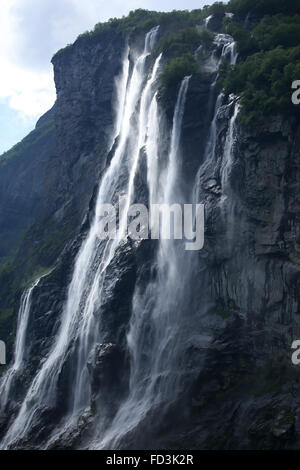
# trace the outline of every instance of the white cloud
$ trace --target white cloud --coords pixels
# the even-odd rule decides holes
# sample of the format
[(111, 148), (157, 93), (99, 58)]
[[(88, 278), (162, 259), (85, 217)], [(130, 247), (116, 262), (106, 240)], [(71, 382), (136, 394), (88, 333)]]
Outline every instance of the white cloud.
[(128, 11), (130, 7), (135, 8), (138, 1), (133, 0), (125, 5), (119, 0), (114, 0), (109, 4), (104, 0), (42, 0), (0, 0), (0, 63), (1, 67), (0, 82), (0, 100), (5, 100), (11, 108), (26, 116), (33, 117), (38, 117), (46, 111), (53, 105), (55, 98), (55, 91), (51, 61), (52, 55), (60, 48), (73, 41), (80, 33), (93, 27), (95, 23), (105, 20), (112, 16), (120, 16)]
[(51, 57), (58, 49), (75, 40), (78, 34), (93, 27), (95, 23), (106, 20), (110, 17), (120, 17), (132, 9), (139, 8), (169, 10), (176, 8), (199, 8), (201, 4), (212, 3), (212, 0), (129, 0), (125, 3), (121, 0), (69, 0), (0, 0), (0, 100), (8, 103), (11, 108), (28, 117), (38, 117), (50, 108), (54, 102), (55, 96), (52, 67), (50, 63)]
[[(37, 117), (51, 107), (55, 98), (55, 91), (53, 81), (53, 74), (52, 69), (49, 63), (45, 66), (38, 69), (26, 65), (26, 51), (23, 50), (22, 61), (17, 55), (16, 51), (20, 51), (19, 44), (26, 39), (26, 33), (22, 38), (20, 27), (20, 19), (12, 13), (17, 3), (21, 3), (17, 0), (6, 0), (5, 4), (1, 1), (0, 30), (0, 62), (1, 66), (0, 81), (0, 99), (6, 101), (12, 109), (14, 109), (27, 116)], [(39, 38), (35, 38), (38, 44)]]

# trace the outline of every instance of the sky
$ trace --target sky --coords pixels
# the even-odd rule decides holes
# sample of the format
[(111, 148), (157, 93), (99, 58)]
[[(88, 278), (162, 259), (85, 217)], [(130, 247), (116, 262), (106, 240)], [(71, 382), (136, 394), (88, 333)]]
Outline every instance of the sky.
[(0, 0), (0, 154), (12, 147), (33, 129), (38, 118), (53, 106), (56, 96), (51, 62), (51, 58), (57, 50), (74, 41), (79, 34), (87, 30), (91, 30), (96, 23), (104, 21), (112, 17), (120, 17), (137, 8), (162, 11), (170, 11), (174, 9), (192, 9), (211, 4), (216, 0), (125, 0), (60, 0)]

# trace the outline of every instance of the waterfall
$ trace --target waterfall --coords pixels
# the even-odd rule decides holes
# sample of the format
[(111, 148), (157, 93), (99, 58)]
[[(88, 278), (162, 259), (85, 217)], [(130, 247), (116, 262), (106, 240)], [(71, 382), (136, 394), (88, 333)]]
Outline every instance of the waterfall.
[[(128, 208), (133, 197), (135, 173), (138, 165), (140, 150), (145, 145), (146, 133), (146, 122), (153, 96), (153, 87), (159, 71), (160, 55), (156, 60), (151, 73), (146, 82), (146, 61), (156, 40), (159, 26), (146, 33), (143, 52), (139, 55), (135, 55), (131, 76), (128, 57), (128, 50), (125, 51), (121, 75), (118, 79), (117, 107), (118, 111), (116, 118), (115, 132), (119, 134), (117, 146), (109, 166), (101, 181), (96, 206), (94, 219), (89, 232), (78, 253), (71, 282), (68, 289), (67, 299), (62, 314), (60, 327), (50, 352), (31, 383), (18, 414), (4, 439), (2, 446), (6, 448), (23, 438), (33, 425), (43, 408), (55, 406), (57, 398), (57, 383), (67, 355), (71, 353), (74, 372), (73, 380), (69, 387), (69, 414), (67, 427), (74, 424), (82, 411), (90, 406), (90, 380), (87, 368), (87, 360), (95, 344), (101, 341), (98, 320), (95, 313), (105, 300), (105, 274), (124, 235)], [(122, 237), (115, 239), (98, 240), (102, 204), (115, 202), (119, 194), (125, 195), (125, 208), (122, 218), (119, 222)]]
[[(101, 328), (101, 307), (107, 303), (111, 282), (108, 272), (120, 247), (126, 243), (128, 210), (135, 197), (135, 181), (140, 163), (141, 152), (145, 151), (147, 166), (147, 179), (149, 204), (182, 204), (187, 202), (180, 185), (181, 163), (180, 143), (185, 104), (190, 78), (186, 76), (181, 82), (174, 110), (171, 132), (166, 139), (160, 113), (156, 83), (160, 69), (161, 55), (156, 58), (151, 68), (148, 59), (157, 38), (158, 26), (145, 35), (144, 48), (138, 55), (126, 44), (122, 61), (121, 73), (116, 79), (115, 121), (109, 151), (113, 156), (100, 182), (93, 222), (76, 258), (57, 334), (47, 355), (41, 362), (16, 415), (1, 444), (3, 448), (13, 447), (29, 434), (42, 417), (43, 410), (56, 410), (59, 392), (59, 381), (66, 363), (72, 373), (64, 382), (65, 403), (68, 409), (61, 421), (57, 422), (58, 429), (50, 430), (47, 444), (54, 442), (62, 432), (71, 433), (84, 413), (90, 410), (92, 396), (90, 375), (87, 365), (95, 352), (95, 347), (105, 341)], [(188, 318), (183, 314), (188, 297), (187, 290), (195, 264), (193, 253), (184, 250), (184, 240), (178, 240), (171, 236), (170, 241), (161, 237), (156, 243), (153, 263), (147, 284), (137, 277), (133, 298), (127, 342), (131, 363), (128, 395), (120, 405), (112, 421), (102, 426), (101, 417), (97, 415), (97, 426), (92, 445), (97, 448), (118, 448), (126, 435), (135, 430), (156, 409), (166, 410), (179, 395), (184, 385), (182, 378), (186, 372), (180, 361), (180, 356), (189, 341)], [(5, 404), (15, 375), (23, 366), (32, 291), (39, 280), (23, 296), (20, 308), (14, 362), (1, 383)], [(204, 162), (198, 173), (193, 188), (193, 202), (199, 202), (199, 172), (203, 172), (208, 164), (215, 165), (218, 136), (217, 116), (224, 100), (223, 92), (217, 97), (213, 114), (215, 95), (216, 75), (210, 89), (211, 108), (209, 114), (213, 116), (205, 149)], [(228, 194), (235, 136), (235, 123), (239, 108), (236, 102), (226, 135), (220, 175), (224, 195)], [(121, 195), (123, 205), (119, 221), (119, 237), (112, 239), (99, 239), (103, 204), (115, 203)], [(232, 65), (236, 63), (237, 55), (233, 39), (227, 35), (217, 35), (218, 55), (218, 65), (223, 57), (229, 57)], [(166, 231), (168, 214), (162, 217), (162, 232)], [(170, 144), (167, 150), (160, 149), (163, 141)], [(182, 276), (183, 266), (186, 275)], [(172, 230), (176, 229), (174, 220)]]
[(231, 65), (235, 65), (237, 60), (238, 54), (237, 50), (236, 49), (236, 43), (233, 41), (226, 44), (224, 44), (222, 51), (221, 57), (226, 57), (228, 54), (230, 58), (230, 63)]
[(206, 146), (205, 155), (205, 160), (209, 159), (213, 159), (215, 156), (215, 152), (217, 137), (217, 121), (218, 113), (223, 101), (224, 95), (222, 91), (218, 96), (216, 101), (213, 119), (212, 120), (210, 128), (208, 141)]
[(210, 15), (204, 19), (205, 25), (207, 27), (210, 20), (212, 19), (213, 15)]
[(229, 56), (230, 65), (235, 65), (238, 57), (238, 54), (235, 41), (234, 41), (233, 37), (228, 34), (220, 33), (215, 35), (213, 42), (217, 48), (217, 49), (221, 48), (221, 56), (216, 60), (216, 50), (214, 50), (211, 56), (211, 62), (215, 64), (214, 67), (212, 64), (212, 70), (218, 70), (221, 62), (222, 58), (226, 58)]
[(26, 353), (26, 340), (31, 304), (32, 295), (33, 291), (40, 281), (39, 277), (30, 288), (24, 292), (21, 298), (20, 306), (18, 314), (17, 331), (14, 349), (13, 363), (5, 373), (0, 383), (0, 406), (3, 411), (8, 402), (11, 389), (14, 380), (24, 364)]
[[(239, 107), (238, 101), (236, 97), (231, 100), (229, 104), (223, 106), (230, 109), (235, 101), (233, 114), (229, 120), (221, 160), (217, 154), (216, 149), (219, 136), (218, 132), (217, 121), (220, 109), (222, 107), (225, 96), (222, 90), (217, 97), (212, 121), (210, 127), (204, 155), (204, 160), (197, 173), (193, 193), (193, 200), (198, 202), (202, 191), (202, 183), (203, 179), (209, 180), (209, 177), (215, 180), (216, 184), (218, 179), (217, 172), (219, 171), (222, 190), (222, 196), (220, 199), (221, 216), (226, 226), (226, 233), (227, 243), (232, 239), (234, 214), (235, 207), (234, 202), (235, 198), (227, 198), (231, 191), (231, 187), (229, 181), (229, 176), (232, 169), (235, 138), (236, 120), (238, 115)], [(230, 64), (235, 65), (237, 60), (238, 54), (236, 50), (236, 45), (233, 39), (230, 35), (220, 33), (215, 36), (214, 42), (218, 47), (222, 46), (221, 56), (218, 62), (218, 69), (223, 57), (225, 58), (229, 57)], [(218, 72), (211, 86), (213, 92), (218, 79)], [(213, 51), (213, 57), (215, 52)]]
[(165, 201), (166, 203), (176, 202), (171, 198), (176, 190), (176, 179), (178, 175), (178, 156), (179, 146), (181, 135), (183, 114), (184, 112), (184, 107), (188, 85), (189, 84), (190, 76), (184, 78), (181, 84), (175, 108), (171, 138), (171, 142), (168, 169), (166, 178)]
[[(155, 264), (157, 273), (155, 278), (144, 288), (137, 284), (133, 299), (131, 324), (127, 339), (131, 357), (131, 365), (130, 388), (129, 396), (121, 406), (113, 422), (99, 442), (94, 445), (98, 448), (117, 448), (121, 439), (143, 421), (148, 412), (159, 403), (165, 403), (176, 396), (180, 387), (178, 380), (179, 375), (178, 366), (180, 320), (178, 315), (179, 305), (183, 298), (184, 283), (181, 276), (182, 263), (185, 257), (182, 240), (167, 240), (160, 238)], [(178, 170), (180, 163), (180, 141), (185, 101), (190, 77), (185, 77), (182, 81), (178, 95), (174, 113), (167, 167), (160, 175), (159, 184), (157, 184), (157, 144), (160, 139), (159, 121), (156, 94), (152, 100), (148, 123), (148, 143), (146, 148), (148, 163), (148, 180), (150, 200), (168, 203), (180, 202), (182, 198), (177, 183)], [(157, 187), (161, 189), (160, 195)]]
[[(215, 154), (215, 150), (217, 137), (217, 129), (216, 125), (218, 113), (223, 101), (224, 95), (223, 91), (221, 91), (217, 98), (215, 107), (214, 114), (210, 129), (209, 139), (206, 148), (206, 152), (205, 159), (210, 158), (214, 158)], [(218, 34), (215, 40), (217, 44), (223, 43), (221, 58), (224, 57), (230, 56), (230, 64), (235, 65), (238, 57), (238, 53), (236, 49), (236, 44), (231, 36), (223, 34)], [(218, 77), (218, 73), (215, 82), (214, 80), (214, 85), (216, 84)], [(230, 123), (231, 126), (235, 123)], [(237, 108), (236, 113), (239, 112)]]
[[(235, 65), (237, 61), (238, 55), (236, 48), (236, 43), (231, 35), (222, 33), (215, 34), (214, 41), (213, 41), (216, 47), (212, 52), (209, 59), (204, 67), (210, 72), (217, 71), (215, 78), (212, 83), (210, 88), (209, 101), (210, 102), (214, 101), (215, 90), (219, 76), (219, 67), (223, 58), (229, 58), (230, 65)], [(217, 97), (215, 104), (214, 112), (209, 131), (208, 138), (205, 148), (203, 163), (198, 170), (193, 191), (193, 200), (198, 202), (201, 189), (201, 175), (207, 171), (208, 167), (212, 165), (212, 162), (216, 160), (216, 146), (218, 137), (217, 130), (217, 120), (219, 111), (223, 103), (225, 95), (222, 90)], [(228, 140), (230, 140), (230, 130), (226, 138), (226, 142), (225, 146), (227, 157), (230, 152), (229, 148), (231, 144)], [(217, 50), (221, 47), (221, 56), (217, 58)], [(231, 128), (234, 123), (230, 123)]]
[[(208, 138), (206, 145), (203, 165), (199, 168), (194, 189), (194, 200), (199, 200), (197, 199), (200, 189), (200, 175), (203, 174), (216, 158), (216, 146), (218, 137), (217, 132), (217, 122), (218, 114), (223, 102), (225, 96), (222, 90), (217, 97), (212, 121), (211, 122)], [(222, 47), (221, 57), (217, 63), (217, 69), (219, 68), (222, 58), (229, 57), (230, 65), (235, 65), (238, 57), (238, 53), (236, 49), (236, 44), (231, 36), (227, 34), (220, 33), (215, 35), (214, 42), (217, 47), (223, 46)], [(238, 106), (238, 104), (230, 121), (225, 143), (224, 152), (222, 163), (222, 168), (221, 172), (223, 176), (220, 178), (226, 178), (225, 173), (228, 173), (228, 165), (230, 165), (229, 160), (231, 158), (232, 150), (234, 126), (238, 111)], [(211, 95), (212, 95), (216, 86), (219, 74), (217, 74), (211, 86)], [(216, 51), (214, 50), (211, 57), (214, 57)]]
[(158, 193), (159, 189), (158, 182), (159, 175), (158, 170), (158, 159), (159, 143), (158, 139), (159, 133), (159, 119), (157, 97), (157, 91), (153, 97), (150, 107), (149, 114), (149, 120), (147, 128), (148, 128), (146, 144), (147, 168), (147, 179), (149, 191), (149, 202), (154, 203), (158, 203)]
[[(235, 125), (238, 114), (239, 108), (239, 103), (236, 101), (234, 105), (234, 111), (230, 120), (228, 128), (224, 147), (224, 151), (222, 161), (220, 172), (221, 172), (221, 181), (223, 193), (229, 192), (229, 176), (232, 168), (233, 162), (232, 157), (233, 159), (233, 154), (235, 138), (235, 132), (236, 128)], [(231, 107), (232, 103), (229, 104)]]
[(234, 247), (234, 242), (233, 244), (235, 229), (235, 224), (238, 219), (236, 212), (238, 208), (236, 202), (236, 198), (233, 194), (230, 177), (234, 163), (233, 159), (236, 139), (236, 121), (240, 106), (235, 96), (234, 99), (226, 106), (230, 107), (234, 106), (232, 115), (229, 121), (221, 164), (220, 167), (220, 176), (222, 191), (222, 196), (220, 200), (221, 217), (225, 226), (226, 245), (224, 245), (224, 249), (232, 250)]
[[(214, 88), (217, 82), (219, 74), (218, 71), (223, 58), (229, 59), (230, 65), (235, 65), (237, 61), (238, 55), (236, 44), (232, 36), (228, 35), (229, 34), (217, 33), (214, 38), (213, 43), (215, 47), (212, 52), (206, 60), (204, 64), (204, 68), (209, 72), (217, 72), (216, 77), (211, 87)], [(196, 52), (200, 50), (204, 46), (200, 45)]]
[(199, 202), (199, 196), (201, 192), (201, 176), (205, 174), (209, 167), (215, 167), (216, 157), (216, 148), (218, 136), (217, 129), (217, 122), (218, 114), (223, 102), (225, 96), (223, 92), (220, 92), (216, 100), (214, 112), (209, 131), (208, 138), (205, 148), (204, 157), (203, 163), (198, 170), (195, 180), (193, 191), (193, 201)]
[(115, 102), (115, 113), (116, 117), (115, 122), (115, 130), (113, 135), (112, 144), (115, 139), (120, 133), (123, 118), (123, 114), (125, 106), (126, 94), (127, 86), (127, 82), (129, 75), (129, 71), (130, 63), (129, 56), (130, 48), (127, 42), (125, 49), (122, 62), (122, 71), (118, 77), (116, 77), (115, 84), (116, 94), (117, 94)]

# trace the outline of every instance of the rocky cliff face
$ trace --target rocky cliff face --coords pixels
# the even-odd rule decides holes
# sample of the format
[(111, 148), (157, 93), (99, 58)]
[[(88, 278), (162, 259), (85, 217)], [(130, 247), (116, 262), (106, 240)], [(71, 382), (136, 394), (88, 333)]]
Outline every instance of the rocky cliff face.
[[(114, 119), (114, 102), (115, 80), (120, 72), (122, 55), (124, 51), (124, 41), (119, 35), (108, 34), (103, 36), (101, 41), (90, 41), (88, 47), (79, 41), (75, 46), (54, 57), (53, 61), (57, 94), (56, 115), (57, 137), (56, 144), (57, 152), (48, 176), (49, 196), (49, 205), (55, 213), (55, 218), (59, 219), (76, 216), (76, 224), (80, 223), (86, 214), (91, 198), (91, 192), (97, 183), (106, 164), (107, 150), (111, 138)], [(55, 185), (55, 194), (50, 193)]]
[(20, 143), (2, 157), (0, 165), (1, 169), (0, 174), (0, 198), (1, 202), (0, 211), (0, 258), (8, 256), (16, 247), (25, 230), (42, 214), (45, 209), (45, 183), (47, 167), (50, 160), (53, 154), (54, 138), (54, 109), (52, 109), (38, 122), (35, 130)]
[[(294, 121), (288, 122), (277, 115), (261, 128), (250, 133), (237, 125), (229, 172), (224, 161), (224, 147), (228, 138), (228, 113), (232, 116), (234, 103), (220, 107), (217, 117), (217, 130), (216, 159), (204, 167), (201, 173), (200, 194), (205, 201), (206, 213), (206, 240), (204, 249), (200, 254), (200, 267), (206, 266), (199, 273), (200, 283), (211, 296), (212, 305), (203, 320), (202, 334), (207, 334), (204, 342), (195, 348), (190, 357), (194, 357), (195, 380), (192, 384), (189, 399), (192, 423), (188, 422), (189, 436), (197, 448), (283, 448), (298, 447), (299, 380), (297, 367), (293, 366), (291, 360), (291, 343), (299, 334), (299, 263), (297, 221), (299, 185), (296, 181), (299, 168), (299, 124)], [(203, 366), (200, 371), (197, 365), (203, 361)]]
[(8, 356), (11, 357), (13, 338), (12, 332), (15, 328), (22, 283), (30, 283), (37, 273), (46, 271), (53, 265), (67, 242), (72, 240), (80, 233), (82, 222), (87, 229), (89, 208), (93, 206), (93, 198), (97, 191), (97, 186), (106, 163), (107, 146), (112, 133), (114, 114), (114, 100), (115, 80), (120, 72), (121, 60), (124, 49), (124, 39), (118, 34), (103, 34), (101, 41), (90, 41), (88, 48), (79, 41), (62, 55), (59, 54), (53, 58), (57, 91), (57, 100), (53, 109), (40, 119), (35, 130), (19, 144), (3, 156), (1, 161), (0, 182), (1, 205), (0, 210), (0, 255), (4, 262), (9, 258), (9, 263), (2, 268), (1, 291), (2, 302), (0, 320), (1, 337), (8, 343)]
[[(151, 410), (138, 425), (124, 436), (118, 445), (123, 448), (243, 449), (250, 448), (295, 448), (299, 446), (300, 426), (298, 415), (300, 404), (298, 369), (291, 362), (291, 342), (300, 335), (299, 321), (300, 255), (299, 220), (300, 181), (299, 122), (276, 116), (260, 128), (250, 132), (240, 125), (236, 118), (238, 98), (223, 97), (216, 107), (217, 93), (213, 85), (215, 74), (204, 73), (200, 81), (192, 76), (187, 94), (182, 129), (182, 152), (181, 183), (186, 193), (198, 174), (197, 201), (205, 203), (205, 244), (203, 250), (186, 257), (192, 266), (188, 278), (182, 272), (182, 283), (188, 285), (180, 310), (182, 341), (178, 366), (181, 385), (177, 396)], [(27, 337), (26, 366), (18, 373), (9, 402), (1, 414), (0, 431), (3, 437), (17, 414), (30, 384), (50, 350), (58, 331), (75, 260), (93, 216), (98, 183), (112, 156), (108, 152), (113, 134), (115, 77), (120, 75), (125, 42), (121, 35), (109, 32), (87, 42), (79, 41), (53, 59), (58, 100), (54, 109), (55, 130), (50, 133), (44, 146), (31, 147), (31, 164), (25, 168), (17, 162), (0, 168), (0, 188), (11, 205), (23, 212), (26, 228), (34, 222), (24, 238), (15, 261), (20, 273), (33, 257), (38, 266), (52, 269), (33, 290)], [(35, 424), (14, 447), (37, 448), (47, 446), (54, 448), (89, 447), (101, 421), (109, 424), (128, 394), (131, 363), (126, 335), (130, 325), (134, 289), (137, 283), (147, 285), (152, 279), (151, 267), (157, 246), (148, 239), (140, 243), (127, 242), (119, 247), (108, 269), (107, 301), (97, 309), (94, 316), (101, 316), (102, 343), (96, 345), (88, 364), (91, 387), (91, 408), (84, 412), (71, 433), (63, 433), (63, 423), (68, 411), (65, 397), (69, 392), (70, 377), (74, 374), (70, 349), (59, 375), (56, 405), (43, 407)], [(158, 101), (165, 114), (166, 127), (170, 126), (175, 103), (161, 96)], [(134, 185), (141, 200), (145, 198), (145, 168), (142, 163)], [(12, 180), (10, 171), (18, 173), (9, 191), (2, 181)], [(61, 431), (50, 444), (47, 437), (58, 425)], [(30, 194), (24, 181), (29, 175), (35, 181)], [(5, 204), (1, 204), (0, 217), (5, 218)], [(142, 39), (137, 34), (134, 39), (138, 48)], [(26, 200), (28, 214), (21, 204)]]

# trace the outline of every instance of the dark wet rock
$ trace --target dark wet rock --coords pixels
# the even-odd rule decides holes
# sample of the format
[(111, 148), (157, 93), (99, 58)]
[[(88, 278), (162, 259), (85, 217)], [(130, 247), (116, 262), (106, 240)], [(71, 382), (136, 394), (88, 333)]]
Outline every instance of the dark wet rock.
[(88, 369), (91, 376), (92, 400), (92, 408), (94, 413), (96, 412), (97, 404), (106, 410), (104, 412), (110, 414), (115, 411), (122, 397), (128, 388), (128, 368), (129, 366), (127, 353), (125, 349), (116, 344), (107, 343), (105, 344), (100, 344), (95, 346), (92, 356), (88, 363)]
[[(300, 372), (291, 362), (291, 342), (300, 336), (300, 140), (300, 130), (297, 122), (276, 115), (252, 133), (238, 125), (226, 189), (223, 185), (224, 146), (235, 102), (226, 100), (220, 109), (217, 121), (216, 157), (200, 169), (199, 202), (205, 203), (205, 246), (186, 259), (193, 262), (193, 276), (186, 291), (186, 301), (179, 306), (182, 332), (185, 341), (181, 345), (178, 370), (182, 387), (176, 399), (161, 403), (145, 415), (139, 426), (131, 431), (121, 443), (122, 448), (219, 449), (283, 449), (300, 447)], [(20, 166), (14, 184), (6, 186), (10, 173), (16, 170), (15, 163), (8, 163), (7, 170), (0, 169), (0, 194), (6, 191), (17, 211), (24, 213), (24, 227), (34, 222), (42, 209), (44, 218), (31, 226), (16, 257), (21, 260), (20, 274), (27, 261), (36, 255), (40, 265), (54, 268), (34, 290), (28, 332), (28, 349), (26, 353), (26, 369), (17, 380), (10, 405), (0, 417), (0, 431), (3, 435), (8, 424), (13, 418), (32, 378), (49, 352), (58, 330), (75, 259), (93, 218), (99, 180), (112, 156), (108, 151), (113, 120), (114, 78), (119, 71), (125, 39), (112, 32), (101, 41), (94, 39), (88, 44), (80, 41), (54, 58), (55, 78), (58, 96), (54, 111), (41, 119), (36, 127), (41, 129), (54, 113), (56, 131), (44, 149), (33, 147), (30, 159)], [(43, 409), (31, 433), (17, 447), (81, 448), (89, 445), (103, 408), (106, 422), (112, 419), (129, 389), (130, 360), (126, 337), (130, 323), (135, 283), (145, 288), (157, 274), (153, 261), (158, 245), (153, 240), (136, 241), (126, 240), (119, 247), (107, 270), (104, 285), (107, 301), (95, 312), (103, 341), (95, 345), (87, 364), (92, 390), (90, 409), (83, 411), (71, 433), (65, 435), (59, 428), (66, 414), (73, 370), (70, 348), (59, 375), (57, 404)], [(204, 158), (210, 123), (214, 110), (215, 94), (209, 95), (214, 77), (204, 73), (201, 79), (191, 79), (187, 97), (182, 133), (182, 186), (187, 193)], [(139, 202), (146, 201), (146, 161), (141, 151), (141, 163), (134, 183)], [(175, 103), (173, 98), (160, 97), (159, 102), (164, 112), (166, 130), (171, 122)], [(50, 242), (43, 251), (49, 227), (55, 231), (60, 227), (67, 235), (53, 247)], [(25, 209), (20, 202), (28, 188), (29, 174), (32, 181)], [(50, 443), (47, 438), (54, 430), (56, 435)], [(182, 267), (182, 282), (185, 283), (185, 266)]]

